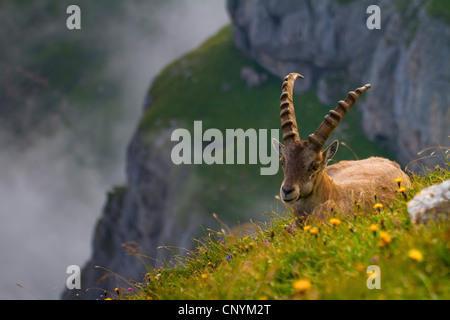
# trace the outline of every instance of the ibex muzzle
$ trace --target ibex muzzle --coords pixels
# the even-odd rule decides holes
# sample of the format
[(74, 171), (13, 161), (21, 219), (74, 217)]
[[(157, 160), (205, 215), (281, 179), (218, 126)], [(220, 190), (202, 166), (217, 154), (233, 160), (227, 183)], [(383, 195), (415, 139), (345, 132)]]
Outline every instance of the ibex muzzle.
[(352, 210), (355, 202), (361, 202), (365, 204), (371, 204), (376, 194), (395, 193), (397, 185), (393, 180), (398, 177), (402, 177), (406, 185), (410, 184), (408, 176), (401, 170), (398, 164), (386, 159), (375, 157), (358, 161), (343, 161), (327, 167), (328, 162), (332, 159), (338, 149), (338, 141), (333, 142), (322, 152), (323, 147), (335, 128), (364, 92), (372, 86), (369, 84), (350, 92), (344, 101), (338, 101), (338, 106), (327, 115), (315, 133), (309, 135), (308, 140), (301, 140), (296, 120), (293, 102), (293, 88), (295, 80), (304, 77), (293, 72), (285, 78), (282, 87), (280, 114), (284, 145), (276, 140), (273, 141), (274, 146), (279, 153), (284, 177), (280, 190), (281, 199), (287, 204), (292, 207), (298, 216), (303, 217), (316, 213), (324, 213), (329, 210), (338, 211), (345, 214)]

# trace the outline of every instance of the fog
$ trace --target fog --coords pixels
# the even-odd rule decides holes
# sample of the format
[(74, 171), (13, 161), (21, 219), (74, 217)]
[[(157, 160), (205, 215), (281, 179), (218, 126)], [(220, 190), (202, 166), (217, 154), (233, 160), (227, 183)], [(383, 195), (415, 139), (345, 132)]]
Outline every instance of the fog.
[[(122, 21), (112, 21), (106, 16), (104, 21), (99, 21), (103, 29), (103, 42), (107, 47), (108, 55), (104, 57), (107, 63), (107, 76), (118, 84), (122, 93), (121, 102), (125, 111), (122, 121), (113, 124), (117, 148), (112, 164), (106, 172), (93, 166), (80, 165), (73, 153), (68, 152), (68, 142), (74, 135), (68, 130), (60, 130), (57, 135), (33, 138), (33, 143), (24, 147), (12, 146), (9, 133), (0, 132), (0, 299), (58, 299), (65, 287), (67, 266), (75, 264), (82, 267), (91, 254), (91, 241), (94, 226), (102, 210), (107, 190), (116, 185), (125, 183), (125, 157), (126, 147), (137, 125), (147, 91), (152, 80), (165, 65), (182, 54), (196, 47), (228, 22), (224, 0), (191, 0), (187, 1), (173, 1), (177, 4), (163, 6), (157, 13), (149, 12), (149, 3), (124, 2)], [(145, 26), (148, 19), (160, 26), (158, 34), (149, 34)]]

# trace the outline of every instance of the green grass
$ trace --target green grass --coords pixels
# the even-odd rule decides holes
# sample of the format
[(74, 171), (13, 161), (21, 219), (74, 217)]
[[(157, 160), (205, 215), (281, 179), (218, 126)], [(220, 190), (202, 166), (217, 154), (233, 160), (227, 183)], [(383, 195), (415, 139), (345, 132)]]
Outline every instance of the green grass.
[[(179, 256), (159, 269), (149, 271), (142, 282), (128, 284), (134, 289), (131, 293), (121, 288), (119, 292), (109, 296), (115, 299), (329, 299), (450, 299), (449, 254), (450, 233), (448, 222), (442, 221), (425, 225), (412, 225), (408, 217), (406, 203), (418, 192), (424, 188), (450, 178), (448, 162), (445, 170), (438, 169), (421, 176), (412, 176), (412, 185), (406, 192), (407, 200), (399, 193), (394, 203), (388, 204), (378, 213), (374, 211), (364, 216), (356, 211), (349, 217), (336, 216), (341, 223), (334, 226), (329, 222), (311, 222), (310, 226), (319, 228), (318, 235), (300, 228), (294, 237), (283, 229), (292, 219), (289, 212), (281, 209), (273, 214), (271, 221), (259, 226), (255, 234), (248, 236), (206, 230), (203, 238), (195, 241), (197, 247), (185, 256)], [(378, 265), (381, 272), (381, 289), (368, 290), (366, 283), (369, 275), (366, 271), (369, 265)], [(307, 280), (310, 286), (303, 291), (296, 290), (295, 283), (300, 280)], [(418, 250), (424, 258), (418, 260), (410, 256), (411, 250)], [(370, 229), (371, 224), (377, 226), (376, 232)], [(383, 235), (387, 234), (391, 238), (384, 241)]]
[[(258, 88), (248, 88), (241, 79), (241, 69), (247, 65), (259, 72), (265, 72), (258, 64), (243, 55), (233, 44), (231, 29), (228, 25), (197, 49), (167, 66), (155, 80), (150, 90), (152, 104), (142, 118), (138, 129), (150, 145), (160, 131), (168, 126), (172, 120), (177, 122), (176, 128), (183, 127), (193, 133), (193, 121), (200, 120), (203, 124), (203, 132), (209, 128), (218, 128), (223, 134), (225, 129), (280, 129), (279, 109), (282, 79), (269, 75), (267, 81)], [(254, 217), (261, 218), (265, 210), (275, 204), (274, 195), (278, 194), (279, 186), (282, 180), (281, 171), (275, 176), (261, 176), (259, 172), (261, 165), (195, 165), (196, 182), (203, 190), (195, 199), (203, 205), (205, 214), (210, 215), (215, 211), (223, 220), (235, 222), (245, 217)], [(343, 143), (336, 157), (336, 161), (344, 159), (350, 160), (355, 159), (355, 154), (360, 158), (372, 156), (390, 156), (364, 137), (360, 124), (361, 115), (356, 105), (329, 140), (338, 139)], [(305, 140), (308, 135), (316, 130), (329, 110), (335, 106), (327, 106), (319, 102), (315, 92), (293, 95), (296, 108), (301, 137)], [(255, 208), (254, 197), (260, 199), (261, 206)], [(356, 88), (350, 88), (341, 95), (344, 99), (347, 92)], [(298, 79), (296, 86), (301, 87), (303, 83)], [(186, 188), (192, 189), (191, 185), (186, 184)], [(268, 149), (272, 148), (268, 140)], [(244, 210), (250, 206), (251, 210)], [(181, 211), (179, 217), (184, 215)]]
[(449, 25), (450, 23), (450, 2), (446, 0), (430, 0), (426, 8), (427, 15), (431, 17), (440, 19)]

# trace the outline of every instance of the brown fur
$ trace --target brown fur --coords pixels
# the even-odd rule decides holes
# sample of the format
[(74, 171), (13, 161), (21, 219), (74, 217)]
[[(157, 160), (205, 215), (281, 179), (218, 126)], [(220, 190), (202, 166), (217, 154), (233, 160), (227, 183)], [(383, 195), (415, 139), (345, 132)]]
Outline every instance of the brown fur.
[(358, 205), (363, 212), (372, 211), (375, 203), (375, 194), (380, 202), (384, 202), (390, 200), (395, 196), (398, 186), (393, 179), (400, 177), (404, 180), (403, 185), (408, 186), (410, 185), (409, 177), (402, 171), (397, 163), (383, 158), (374, 157), (363, 160), (357, 161), (342, 161), (326, 168), (318, 182), (311, 196), (297, 201), (293, 207), (298, 217), (304, 218), (310, 215), (324, 220), (332, 211), (345, 215), (352, 214)]

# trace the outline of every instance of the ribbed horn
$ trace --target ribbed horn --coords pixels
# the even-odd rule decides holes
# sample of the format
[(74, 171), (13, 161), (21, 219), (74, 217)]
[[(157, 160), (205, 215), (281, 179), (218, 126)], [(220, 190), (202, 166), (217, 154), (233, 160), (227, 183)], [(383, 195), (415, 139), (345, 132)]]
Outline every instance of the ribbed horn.
[(293, 102), (293, 91), (294, 83), (297, 78), (305, 78), (301, 75), (296, 73), (292, 73), (286, 76), (282, 85), (282, 93), (280, 99), (280, 112), (281, 126), (283, 134), (283, 141), (285, 145), (292, 144), (290, 143), (300, 141), (300, 138), (297, 125), (296, 120)]
[(347, 113), (354, 105), (358, 99), (367, 89), (371, 88), (371, 84), (366, 84), (366, 85), (348, 93), (348, 95), (344, 101), (339, 101), (337, 106), (335, 110), (331, 110), (329, 115), (326, 115), (323, 123), (319, 127), (314, 134), (309, 135), (309, 140), (312, 147), (317, 150), (321, 150), (325, 143), (339, 123), (342, 119)]

